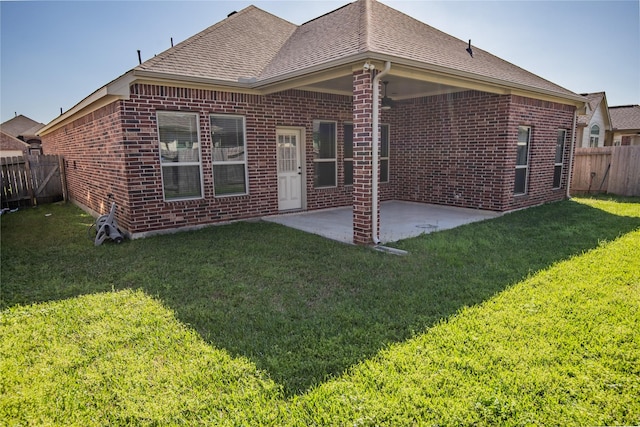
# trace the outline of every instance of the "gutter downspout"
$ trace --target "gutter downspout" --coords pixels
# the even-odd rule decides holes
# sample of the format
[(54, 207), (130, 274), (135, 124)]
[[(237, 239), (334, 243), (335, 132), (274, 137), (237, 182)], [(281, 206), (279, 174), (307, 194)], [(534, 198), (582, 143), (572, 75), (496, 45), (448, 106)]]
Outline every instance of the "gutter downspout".
[(577, 108), (574, 111), (573, 123), (572, 136), (572, 141), (570, 153), (569, 165), (569, 169), (567, 177), (567, 184), (566, 197), (571, 199), (570, 191), (571, 183), (573, 172), (572, 167), (573, 169), (573, 162), (575, 146), (577, 143), (576, 135), (577, 119)]
[(379, 83), (382, 77), (389, 73), (391, 66), (391, 62), (386, 60), (384, 69), (374, 77), (372, 85), (373, 89), (372, 129), (372, 240), (375, 245), (380, 244), (378, 229), (378, 168), (379, 126)]

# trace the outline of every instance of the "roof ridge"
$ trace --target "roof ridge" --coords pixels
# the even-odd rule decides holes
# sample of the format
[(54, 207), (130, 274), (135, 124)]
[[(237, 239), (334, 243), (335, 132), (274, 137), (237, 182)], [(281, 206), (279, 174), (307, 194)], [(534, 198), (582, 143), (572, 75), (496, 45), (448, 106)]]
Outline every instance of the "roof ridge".
[(370, 2), (372, 0), (358, 0), (361, 4), (361, 8), (363, 9), (359, 15), (361, 19), (359, 23), (360, 27), (359, 30), (360, 42), (358, 48), (359, 52), (363, 52), (371, 50), (371, 35), (370, 26), (372, 23), (372, 19), (371, 14), (372, 8)]

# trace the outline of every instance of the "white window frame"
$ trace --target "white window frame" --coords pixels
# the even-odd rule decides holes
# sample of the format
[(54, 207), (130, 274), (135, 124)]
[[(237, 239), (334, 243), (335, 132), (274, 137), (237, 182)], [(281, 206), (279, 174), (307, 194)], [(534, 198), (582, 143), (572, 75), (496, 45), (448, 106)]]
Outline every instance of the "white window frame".
[[(314, 188), (333, 188), (337, 187), (338, 183), (338, 176), (337, 153), (337, 131), (338, 129), (337, 122), (332, 120), (313, 120), (314, 148), (314, 157), (313, 161), (314, 165)], [(333, 148), (334, 154), (334, 158), (317, 158), (315, 153), (316, 147), (315, 139), (316, 127), (323, 123), (330, 123), (334, 125), (334, 129), (333, 142), (334, 146)], [(316, 185), (315, 178), (316, 173), (315, 168), (318, 163), (334, 163), (334, 176), (333, 185), (321, 185), (323, 186)]]
[[(242, 160), (215, 160), (215, 152), (213, 132), (211, 131), (212, 155), (212, 171), (214, 183), (214, 196), (218, 198), (240, 196), (249, 194), (248, 160), (247, 140), (246, 123), (246, 117), (241, 115), (225, 114), (209, 114), (209, 122), (210, 128), (212, 131), (212, 120), (216, 117), (228, 119), (231, 118), (242, 120), (243, 144), (244, 148), (244, 155)], [(216, 193), (215, 170), (216, 166), (230, 166), (233, 165), (243, 165), (244, 175), (244, 183), (245, 191), (241, 192), (218, 194)]]
[[(553, 189), (558, 189), (562, 188), (562, 177), (564, 161), (564, 155), (566, 143), (567, 131), (566, 129), (558, 129), (557, 134), (556, 151), (554, 159), (554, 168)], [(560, 167), (559, 178), (557, 185), (555, 181), (556, 171)], [(561, 151), (560, 156), (560, 162), (557, 161), (559, 147)], [(560, 138), (562, 138), (562, 142), (563, 143), (559, 144)]]
[[(386, 179), (380, 175), (380, 183), (388, 183), (390, 180), (390, 150), (391, 142), (390, 138), (391, 134), (390, 124), (380, 124), (380, 132), (379, 161), (381, 165), (383, 161), (387, 161), (387, 174)], [(383, 138), (382, 137), (385, 130), (386, 129), (387, 136), (387, 155), (385, 156), (382, 155), (382, 142)], [(380, 173), (382, 170), (381, 166), (379, 167)]]
[[(354, 164), (353, 155), (353, 130), (354, 126), (352, 122), (344, 122), (343, 125), (343, 182), (344, 186), (353, 186), (353, 162)], [(351, 126), (352, 132), (351, 138), (352, 146), (351, 151), (353, 156), (349, 157), (345, 157), (346, 138), (346, 134), (345, 129), (346, 126)], [(350, 183), (347, 183), (345, 179), (346, 177), (345, 172), (346, 170), (345, 165), (347, 162), (351, 162), (352, 174), (352, 179)]]
[[(518, 126), (518, 133), (517, 146), (526, 145), (526, 163), (522, 165), (517, 164), (517, 151), (516, 154), (516, 164), (515, 168), (516, 174), (514, 174), (514, 195), (519, 196), (527, 194), (528, 187), (529, 169), (530, 154), (532, 126)], [(524, 169), (525, 171), (524, 189), (523, 192), (517, 192), (515, 187), (517, 179), (517, 171)], [(527, 129), (527, 141), (523, 144), (519, 137), (520, 131), (522, 129)]]
[[(589, 148), (590, 147), (598, 147), (599, 145), (600, 131), (600, 126), (597, 124), (593, 124), (590, 128)], [(594, 130), (596, 130), (595, 134)]]
[[(158, 150), (161, 168), (161, 175), (163, 200), (167, 202), (202, 199), (204, 196), (204, 187), (202, 165), (201, 143), (199, 114), (194, 112), (168, 111), (156, 111), (156, 120), (158, 140)], [(190, 161), (176, 162), (163, 162), (163, 156), (162, 152), (163, 144), (168, 144), (171, 142), (161, 141), (161, 117), (176, 116), (190, 116), (195, 117), (195, 121), (197, 136), (197, 141), (194, 143), (197, 144), (198, 161), (188, 162)], [(199, 171), (200, 189), (200, 194), (197, 196), (175, 197), (166, 197), (165, 180), (165, 168), (170, 168), (185, 167), (187, 166), (198, 166)]]

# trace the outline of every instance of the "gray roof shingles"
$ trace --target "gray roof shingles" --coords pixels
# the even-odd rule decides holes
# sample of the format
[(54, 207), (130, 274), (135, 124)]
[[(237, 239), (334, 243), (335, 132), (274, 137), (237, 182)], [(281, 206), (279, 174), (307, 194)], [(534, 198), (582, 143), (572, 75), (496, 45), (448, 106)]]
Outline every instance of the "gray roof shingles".
[(640, 130), (640, 105), (630, 105), (628, 106), (609, 107), (609, 111), (612, 121), (613, 130)]
[(589, 124), (595, 112), (603, 100), (605, 96), (605, 92), (596, 92), (592, 93), (582, 94), (587, 100), (588, 109), (586, 114), (582, 114), (578, 116), (578, 125), (585, 125)]
[(160, 54), (138, 66), (136, 69), (185, 76), (236, 82), (240, 79), (256, 77), (280, 50), (282, 46), (297, 27), (293, 24), (253, 6), (249, 6)]
[(513, 85), (519, 85), (564, 96), (577, 97), (574, 93), (482, 50), (474, 47), (473, 59), (466, 51), (467, 43), (427, 25), (405, 14), (374, 0), (358, 0), (334, 11), (298, 26), (252, 6), (248, 7), (140, 65), (135, 69), (178, 75), (233, 82), (252, 77), (255, 82), (272, 81), (331, 66), (336, 61), (345, 61), (360, 54), (371, 53), (394, 60), (407, 61), (414, 65), (423, 65), (425, 69), (436, 68)]

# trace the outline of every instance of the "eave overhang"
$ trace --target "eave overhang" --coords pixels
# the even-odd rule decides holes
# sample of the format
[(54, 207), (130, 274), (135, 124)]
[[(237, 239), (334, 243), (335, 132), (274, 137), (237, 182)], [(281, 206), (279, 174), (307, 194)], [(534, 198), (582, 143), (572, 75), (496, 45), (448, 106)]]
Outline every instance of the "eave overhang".
[[(587, 99), (580, 95), (569, 93), (562, 93), (542, 88), (515, 83), (439, 66), (419, 62), (403, 58), (369, 52), (364, 52), (277, 76), (260, 80), (250, 76), (240, 81), (219, 80), (203, 77), (178, 75), (137, 69), (133, 69), (99, 89), (39, 130), (38, 135), (43, 136), (58, 129), (68, 123), (115, 101), (129, 98), (131, 84), (154, 84), (261, 95), (265, 95), (293, 89), (327, 92), (352, 96), (352, 91), (313, 88), (314, 84), (350, 75), (367, 61), (375, 65), (377, 70), (382, 70), (384, 62), (389, 61), (393, 64), (390, 74), (392, 76), (467, 90), (475, 90), (503, 95), (515, 95), (575, 106), (578, 110), (583, 109)], [(416, 97), (412, 96), (399, 96), (398, 100)]]

